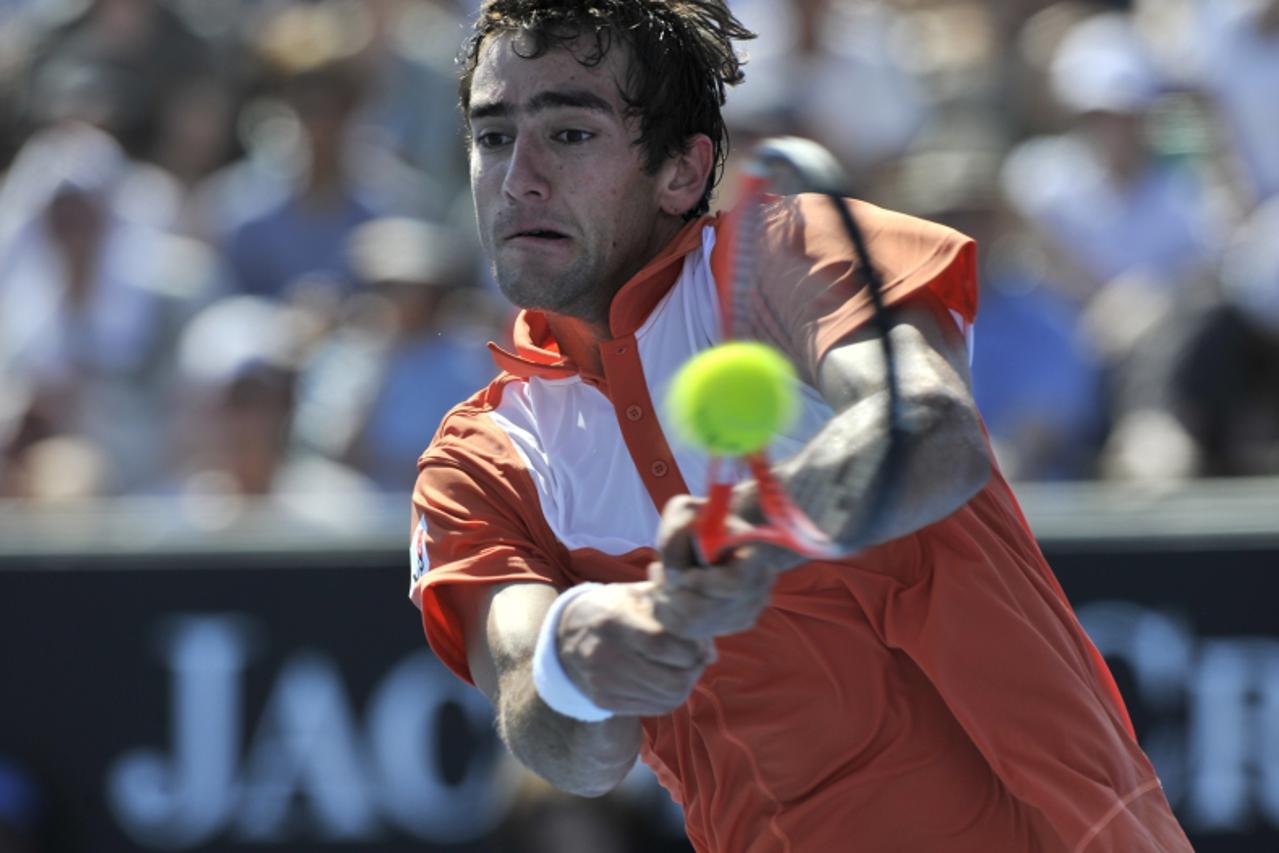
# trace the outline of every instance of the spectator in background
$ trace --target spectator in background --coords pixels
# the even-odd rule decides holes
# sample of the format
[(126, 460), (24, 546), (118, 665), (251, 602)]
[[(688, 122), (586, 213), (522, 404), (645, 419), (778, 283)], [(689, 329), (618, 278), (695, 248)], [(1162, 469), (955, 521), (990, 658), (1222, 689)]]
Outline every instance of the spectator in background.
[(1238, 233), (1223, 272), (1225, 303), (1194, 319), (1174, 362), (1169, 393), (1171, 410), (1195, 446), (1195, 473), (1201, 476), (1279, 475), (1279, 217), (1279, 196), (1260, 208)]
[(1221, 277), (1223, 299), (1199, 312), (1186, 314), (1166, 326), (1149, 346), (1154, 353), (1142, 360), (1138, 376), (1128, 378), (1128, 408), (1114, 429), (1101, 460), (1105, 473), (1157, 486), (1196, 476), (1279, 475), (1279, 242), (1279, 199), (1259, 208), (1237, 234), (1225, 257)]
[(977, 240), (982, 302), (971, 350), (973, 392), (1004, 474), (1022, 480), (1073, 479), (1089, 476), (1103, 430), (1101, 369), (1078, 329), (1079, 309), (1059, 288), (1041, 245), (998, 194), (998, 173), (1005, 145), (995, 123), (960, 125), (924, 135), (899, 165), (892, 197), (909, 212), (945, 224)]
[(358, 54), (367, 45), (369, 30), (359, 7), (331, 2), (288, 6), (264, 22), (256, 43), (259, 58), (275, 77), (279, 93), (296, 118), (302, 139), (292, 152), (298, 161), (298, 182), (284, 199), (234, 228), (224, 248), (242, 293), (282, 299), (300, 285), (316, 284), (349, 293), (355, 283), (344, 252), (347, 237), (360, 224), (376, 217), (385, 209), (382, 203), (361, 192), (348, 169), (348, 133), (368, 82)]
[[(132, 215), (147, 199), (132, 182), (138, 171), (109, 135), (83, 124), (61, 124), (39, 133), (20, 151), (0, 190), (0, 413), (0, 442), (8, 459), (8, 490), (27, 495), (32, 482), (24, 476), (28, 452), (46, 439), (61, 437), (79, 440), (41, 446), (86, 453), (102, 462), (102, 475), (83, 481), (87, 493), (133, 491), (157, 476), (166, 460), (154, 451), (162, 444), (173, 339), (181, 322), (216, 285), (216, 261), (204, 246), (165, 233)], [(48, 461), (48, 451), (35, 458)]]
[(304, 377), (298, 432), (303, 443), (351, 462), (387, 491), (408, 492), (416, 478), (416, 459), (451, 406), (484, 388), (496, 371), (483, 341), (496, 336), (498, 318), (504, 316), (485, 291), (475, 286), (477, 260), (468, 250), (468, 240), (449, 227), (403, 218), (388, 218), (366, 223), (353, 233), (348, 247), (353, 267), (365, 289), (360, 299), (354, 301), (350, 320), (315, 354)]
[(79, 12), (67, 21), (47, 20), (52, 27), (40, 40), (29, 68), (28, 123), (43, 124), (49, 92), (83, 92), (110, 119), (106, 127), (135, 159), (146, 153), (162, 106), (193, 79), (211, 70), (211, 55), (207, 44), (194, 34), (167, 4), (155, 0), (93, 0), (83, 3), (48, 4)]
[[(235, 95), (227, 81), (213, 73), (187, 79), (160, 103), (155, 125), (155, 132), (148, 154), (149, 159), (174, 179), (185, 194), (225, 163), (232, 150)], [(197, 223), (190, 221), (191, 213), (183, 212), (182, 227), (194, 233), (199, 233)]]
[(466, 23), (449, 0), (367, 0), (373, 23), (373, 34), (368, 52), (375, 84), (360, 119), (363, 126), (383, 136), (381, 143), (421, 174), (424, 195), (418, 212), (428, 220), (450, 219), (469, 228), (472, 216), (462, 129), (457, 108), (456, 55)]
[(321, 320), (300, 310), (261, 297), (237, 296), (221, 300), (204, 309), (183, 331), (178, 351), (185, 417), (176, 437), (183, 461), (176, 482), (167, 485), (192, 506), (210, 508), (195, 514), (201, 523), (215, 526), (240, 520), (248, 499), (271, 499), (296, 517), (327, 525), (359, 525), (365, 517), (363, 500), (371, 491), (367, 480), (349, 468), (295, 447), (290, 440), (295, 405), (298, 368)]
[(901, 14), (889, 4), (833, 2), (829, 0), (744, 0), (733, 4), (735, 15), (759, 37), (748, 46), (751, 72), (725, 107), (725, 116), (734, 134), (735, 146), (745, 150), (749, 137), (788, 134), (810, 137), (830, 148), (848, 168), (859, 173), (901, 154), (924, 121), (929, 107), (923, 90), (893, 52), (889, 35)]
[(1252, 204), (1279, 194), (1279, 0), (1194, 0), (1195, 12), (1187, 41), (1201, 52), (1202, 60), (1197, 76), (1199, 83), (1215, 100), (1229, 129), (1247, 183), (1246, 194)]
[(1105, 429), (1101, 364), (1078, 331), (1078, 309), (1056, 287), (1043, 254), (1032, 235), (1017, 232), (1015, 224), (997, 222), (967, 233), (989, 235), (983, 254), (981, 319), (975, 336), (972, 361), (974, 396), (983, 415), (1002, 469), (1011, 478), (1022, 480), (1082, 479), (1095, 475), (1093, 461)]
[[(454, 30), (448, 10), (422, 0), (327, 0), (256, 4), (241, 0), (247, 51), (259, 66), (244, 87), (248, 93), (236, 121), (236, 137), (245, 157), (212, 175), (199, 186), (196, 223), (212, 242), (228, 246), (246, 224), (286, 214), (300, 218), (294, 207), (314, 194), (315, 177), (335, 188), (334, 194), (374, 215), (405, 215), (436, 220), (459, 216), (469, 219), (469, 193), (458, 199), (458, 187), (465, 184), (465, 168), (459, 164), (463, 145), (457, 124), (455, 84), (443, 91), (438, 45)], [(340, 241), (314, 256), (315, 273), (330, 278), (340, 253)], [(349, 270), (339, 269), (341, 285), (350, 286)], [(305, 91), (320, 88), (319, 100)], [(324, 219), (312, 210), (309, 220)], [(314, 221), (309, 231), (323, 230)]]
[(34, 4), (0, 26), (0, 79), (12, 72), (0, 87), (0, 100), (13, 99), (9, 131), (19, 136), (49, 125), (74, 120), (94, 125), (115, 137), (134, 161), (152, 165), (145, 209), (134, 212), (163, 228), (202, 237), (188, 191), (230, 156), (232, 139), (231, 122), (238, 88), (222, 60), (230, 56), (194, 32), (173, 4), (144, 0), (99, 0), (95, 2)]
[(1180, 327), (1210, 299), (1209, 282), (1223, 248), (1227, 224), (1201, 174), (1187, 162), (1160, 158), (1150, 144), (1148, 121), (1164, 85), (1128, 14), (1105, 13), (1087, 17), (1067, 31), (1050, 63), (1052, 91), (1072, 115), (1072, 128), (1063, 136), (1030, 140), (1013, 151), (1003, 168), (1002, 187), (1015, 208), (1035, 229), (1039, 240), (1053, 251), (1054, 279), (1073, 296), (1081, 311), (1080, 328), (1103, 368), (1107, 389), (1105, 418), (1109, 434), (1104, 445), (1102, 470), (1108, 477), (1144, 477), (1124, 448), (1134, 443), (1158, 447), (1170, 470), (1188, 471), (1188, 447), (1166, 417), (1149, 417), (1162, 408), (1156, 390), (1174, 352), (1168, 330)]
[(1225, 225), (1216, 219), (1205, 190), (1193, 173), (1155, 158), (1146, 140), (1147, 116), (1164, 86), (1127, 14), (1108, 13), (1091, 16), (1073, 27), (1063, 40), (1051, 64), (1052, 91), (1072, 115), (1072, 127), (1064, 136), (1032, 139), (1011, 152), (1003, 174), (1004, 189), (1013, 203), (1058, 249), (1064, 262), (1081, 274), (1081, 297), (1087, 300), (1120, 278), (1141, 278), (1161, 292), (1174, 293), (1217, 263)]

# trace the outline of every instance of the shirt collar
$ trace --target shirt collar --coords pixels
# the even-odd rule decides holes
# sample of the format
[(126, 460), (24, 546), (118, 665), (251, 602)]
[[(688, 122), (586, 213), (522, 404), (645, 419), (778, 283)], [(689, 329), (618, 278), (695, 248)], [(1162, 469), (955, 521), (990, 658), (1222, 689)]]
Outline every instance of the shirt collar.
[[(515, 351), (509, 351), (492, 342), (487, 345), (498, 368), (519, 377), (553, 379), (578, 375), (581, 371), (571, 355), (576, 346), (597, 346), (604, 342), (585, 322), (563, 317), (563, 327), (578, 333), (572, 336), (578, 340), (558, 341), (552, 333), (546, 315), (538, 310), (521, 310), (516, 318), (513, 333)], [(614, 339), (633, 335), (678, 279), (685, 256), (702, 245), (702, 229), (707, 225), (718, 225), (720, 219), (717, 215), (700, 217), (687, 223), (658, 254), (621, 288), (609, 306), (610, 332)]]

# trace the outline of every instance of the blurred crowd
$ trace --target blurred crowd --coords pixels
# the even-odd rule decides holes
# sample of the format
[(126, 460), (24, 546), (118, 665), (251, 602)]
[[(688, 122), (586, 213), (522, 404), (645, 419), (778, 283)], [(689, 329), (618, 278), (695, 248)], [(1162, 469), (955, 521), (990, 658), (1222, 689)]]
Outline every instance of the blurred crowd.
[[(342, 495), (352, 499), (410, 489), (419, 455), (448, 407), (482, 387), (494, 371), (484, 342), (508, 339), (511, 309), (494, 294), (474, 233), (453, 64), (477, 0), (3, 0), (0, 12), (0, 496), (50, 504), (93, 496), (156, 495), (185, 500)], [(1279, 0), (731, 0), (758, 39), (748, 44), (747, 82), (730, 94), (728, 114), (738, 152), (754, 137), (788, 132), (822, 140), (851, 168), (861, 197), (952, 225), (979, 239), (983, 286), (973, 363), (975, 389), (1004, 469), (1016, 479), (1110, 478), (1149, 481), (1279, 473)]]
[(296, 500), (407, 491), (415, 480), (415, 461), (447, 408), (481, 388), (494, 372), (484, 342), (503, 336), (509, 313), (486, 286), (475, 246), (453, 67), (467, 11), (439, 2), (245, 2), (133, 0), (61, 1), (0, 4), (4, 178), (0, 186), (0, 495), (54, 503), (85, 496), (149, 494), (187, 499), (262, 497)]

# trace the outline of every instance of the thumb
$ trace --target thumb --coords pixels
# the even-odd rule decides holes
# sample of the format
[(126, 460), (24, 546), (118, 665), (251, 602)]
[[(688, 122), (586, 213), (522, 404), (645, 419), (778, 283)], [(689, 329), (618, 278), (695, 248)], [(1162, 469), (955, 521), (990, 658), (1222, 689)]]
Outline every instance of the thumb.
[(685, 495), (674, 498), (666, 504), (659, 525), (657, 538), (659, 555), (663, 565), (668, 569), (683, 570), (702, 565), (696, 549), (696, 525), (705, 500)]

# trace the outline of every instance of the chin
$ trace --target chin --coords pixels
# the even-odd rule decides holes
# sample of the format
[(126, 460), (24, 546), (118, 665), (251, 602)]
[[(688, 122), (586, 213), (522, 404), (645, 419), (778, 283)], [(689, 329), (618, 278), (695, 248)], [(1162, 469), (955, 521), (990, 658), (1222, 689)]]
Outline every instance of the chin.
[(592, 284), (588, 281), (584, 285), (582, 276), (574, 270), (544, 270), (530, 269), (532, 264), (520, 266), (517, 272), (499, 267), (495, 267), (495, 277), (501, 292), (512, 303), (521, 308), (558, 313), (572, 313), (573, 306), (580, 304)]
[(501, 293), (515, 306), (525, 309), (557, 312), (561, 309), (559, 295), (554, 288), (532, 281), (525, 275), (514, 281), (499, 276), (497, 280)]

